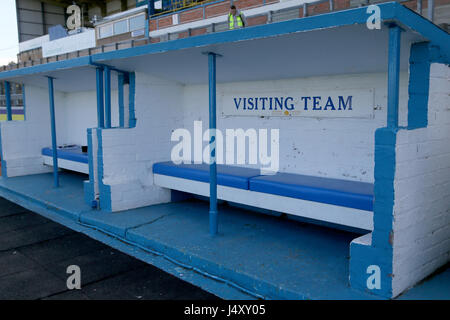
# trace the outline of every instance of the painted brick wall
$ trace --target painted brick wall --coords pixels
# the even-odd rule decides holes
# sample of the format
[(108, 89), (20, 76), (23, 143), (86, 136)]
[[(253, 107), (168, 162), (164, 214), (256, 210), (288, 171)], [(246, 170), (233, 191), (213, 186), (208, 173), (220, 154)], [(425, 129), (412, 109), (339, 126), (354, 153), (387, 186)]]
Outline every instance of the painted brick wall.
[[(58, 144), (70, 144), (87, 145), (87, 128), (93, 128), (97, 127), (97, 118), (96, 91), (84, 91), (80, 92), (63, 93), (63, 102), (60, 104), (55, 106), (57, 121), (57, 132)], [(118, 95), (118, 90), (112, 90), (111, 95), (111, 124), (113, 128), (119, 126)], [(114, 76), (113, 81), (117, 81)]]
[(416, 283), (450, 260), (450, 95), (450, 67), (440, 64), (431, 64), (428, 111), (428, 127), (414, 130), (401, 129), (397, 135), (396, 158), (394, 220), (393, 295), (395, 296)]
[[(250, 92), (284, 92), (288, 90), (294, 92), (320, 89), (324, 96), (328, 90), (345, 89), (360, 89), (375, 88), (375, 105), (382, 110), (374, 110), (374, 119), (342, 118), (338, 119), (326, 118), (319, 119), (302, 117), (282, 118), (278, 117), (262, 118), (248, 116), (244, 117), (222, 117), (218, 109), (217, 125), (219, 129), (275, 128), (280, 129), (280, 171), (369, 182), (374, 182), (374, 133), (376, 129), (386, 125), (386, 74), (362, 74), (360, 75), (346, 75), (283, 80), (253, 82), (218, 84), (217, 90), (218, 104), (222, 92), (236, 90), (240, 92), (245, 88)], [(194, 120), (202, 120), (205, 131), (208, 125), (208, 90), (206, 85), (187, 85), (185, 89), (183, 106), (184, 120), (183, 126), (192, 132)], [(401, 85), (400, 106), (404, 114), (406, 109), (407, 93), (407, 74), (403, 73), (401, 77)], [(401, 117), (401, 122), (405, 123), (407, 117)]]
[[(36, 87), (27, 86), (25, 91), (26, 97), (26, 121), (18, 121), (4, 122), (0, 123), (2, 144), (2, 161), (6, 161), (6, 173), (8, 177), (49, 172), (49, 168), (44, 166), (41, 155), (41, 148), (51, 145), (50, 120), (48, 101), (48, 90)], [(61, 103), (62, 99), (62, 95), (55, 92), (55, 104)]]
[(179, 84), (151, 77), (142, 73), (136, 73), (136, 94), (135, 109), (137, 122), (135, 128), (127, 129), (112, 129), (102, 130), (103, 166), (103, 184), (111, 186), (111, 211), (116, 211), (170, 201), (170, 192), (153, 185), (152, 166), (154, 162), (170, 160), (171, 145), (170, 140), (172, 130), (180, 127), (182, 115), (181, 106), (183, 86)]

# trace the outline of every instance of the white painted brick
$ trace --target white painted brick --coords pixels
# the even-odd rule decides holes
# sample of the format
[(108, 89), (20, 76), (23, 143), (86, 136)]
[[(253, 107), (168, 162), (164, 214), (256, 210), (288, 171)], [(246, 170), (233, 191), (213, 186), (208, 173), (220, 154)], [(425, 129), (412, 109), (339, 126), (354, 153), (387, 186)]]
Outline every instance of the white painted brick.
[(415, 130), (399, 130), (397, 137), (396, 155), (397, 159), (395, 181), (394, 230), (394, 266), (393, 291), (395, 296), (424, 278), (439, 267), (449, 261), (450, 253), (450, 118), (448, 99), (450, 88), (448, 78), (448, 67), (441, 65), (433, 64), (431, 70), (429, 108), (429, 127)]

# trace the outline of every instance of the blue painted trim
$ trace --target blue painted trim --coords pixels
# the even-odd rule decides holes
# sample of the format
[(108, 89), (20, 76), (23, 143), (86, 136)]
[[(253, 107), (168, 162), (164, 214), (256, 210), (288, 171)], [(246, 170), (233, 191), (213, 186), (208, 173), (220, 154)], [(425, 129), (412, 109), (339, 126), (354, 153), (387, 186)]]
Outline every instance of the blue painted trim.
[(124, 126), (124, 91), (125, 75), (123, 74), (119, 74), (118, 77), (118, 97), (119, 117), (119, 125), (122, 129)]
[(5, 91), (6, 107), (7, 117), (7, 121), (12, 121), (12, 116), (11, 97), (11, 85), (9, 81), (5, 81), (4, 85)]
[(22, 84), (22, 94), (23, 108), (24, 120), (25, 122), (27, 118), (26, 113), (26, 97), (25, 84)]
[[(31, 74), (55, 71), (61, 69), (87, 66), (107, 60), (126, 58), (187, 48), (234, 42), (242, 40), (264, 38), (296, 32), (312, 31), (318, 29), (330, 28), (356, 24), (365, 24), (367, 19), (366, 7), (362, 7), (298, 19), (222, 32), (207, 34), (170, 41), (103, 53), (99, 53), (88, 57), (77, 58), (18, 69), (0, 73), (0, 80)], [(407, 8), (396, 2), (390, 2), (377, 5), (381, 8), (381, 17), (382, 21), (396, 22), (417, 32), (422, 35), (434, 45), (439, 48), (438, 53), (441, 61), (450, 61), (450, 35), (424, 18)]]
[(104, 114), (104, 96), (103, 75), (103, 69), (99, 67), (97, 68), (96, 69), (96, 84), (97, 106), (97, 127), (102, 128), (103, 128), (105, 123)]
[(111, 70), (107, 65), (104, 70), (104, 74), (105, 80), (104, 84), (105, 104), (105, 128), (111, 128)]
[(97, 141), (98, 145), (97, 156), (98, 183), (99, 187), (100, 207), (103, 210), (108, 211), (112, 211), (111, 191), (111, 187), (109, 185), (105, 185), (103, 182), (104, 173), (103, 152), (102, 134), (104, 129), (97, 129)]
[(7, 163), (4, 159), (2, 147), (3, 143), (1, 132), (1, 125), (0, 127), (0, 150), (1, 168), (1, 173), (2, 177), (7, 178)]
[(388, 87), (387, 120), (387, 126), (389, 127), (398, 128), (399, 111), (398, 113), (399, 103), (399, 90), (400, 68), (400, 58), (401, 36), (402, 29), (396, 25), (391, 25), (389, 30), (388, 63)]
[(95, 200), (94, 181), (95, 180), (94, 173), (94, 167), (93, 150), (92, 133), (93, 129), (88, 127), (87, 132), (88, 155), (89, 171), (89, 180), (84, 182), (84, 197), (85, 203), (89, 204), (89, 205)]
[(149, 38), (150, 31), (149, 28), (149, 21), (150, 20), (146, 19), (145, 24), (145, 37), (148, 38)]
[(137, 120), (135, 114), (135, 95), (136, 77), (134, 72), (133, 72), (129, 74), (129, 128), (133, 128), (136, 127)]
[(210, 197), (209, 201), (210, 203), (209, 214), (210, 234), (215, 236), (218, 232), (218, 220), (217, 197), (217, 175), (216, 152), (216, 132), (215, 134), (216, 126), (216, 121), (217, 117), (216, 112), (216, 54), (212, 53), (208, 53), (209, 84), (209, 119), (210, 139), (210, 147), (213, 146), (210, 151), (210, 177), (209, 181), (210, 189)]
[[(387, 298), (392, 298), (393, 252), (392, 242), (393, 230), (393, 211), (395, 198), (394, 187), (396, 158), (395, 153), (397, 132), (399, 128), (381, 128), (376, 130), (375, 135), (375, 142), (374, 199), (375, 197), (373, 218), (374, 220), (374, 230), (372, 233), (372, 242), (368, 245), (352, 243), (350, 249), (350, 268), (349, 270), (351, 287)], [(367, 268), (371, 265), (375, 265), (380, 267), (381, 277), (381, 288), (369, 290), (366, 285), (369, 274), (367, 274)]]
[(421, 16), (414, 11), (395, 2), (395, 9), (394, 16), (396, 20), (402, 24), (402, 26), (406, 26), (412, 30), (417, 32), (423, 36), (429, 41), (431, 45), (439, 47), (440, 54), (440, 58), (439, 60), (443, 63), (450, 63), (450, 34), (435, 25), (427, 19)]
[(54, 186), (55, 188), (59, 187), (58, 165), (57, 150), (56, 126), (55, 116), (54, 95), (54, 89), (53, 78), (48, 77), (48, 87), (50, 115), (51, 126), (52, 148), (53, 166)]
[(430, 50), (429, 43), (423, 42), (425, 43), (416, 43), (411, 46), (410, 61), (410, 66), (408, 92), (409, 99), (408, 102), (408, 129), (414, 129), (427, 127), (428, 123), (428, 110), (430, 67)]

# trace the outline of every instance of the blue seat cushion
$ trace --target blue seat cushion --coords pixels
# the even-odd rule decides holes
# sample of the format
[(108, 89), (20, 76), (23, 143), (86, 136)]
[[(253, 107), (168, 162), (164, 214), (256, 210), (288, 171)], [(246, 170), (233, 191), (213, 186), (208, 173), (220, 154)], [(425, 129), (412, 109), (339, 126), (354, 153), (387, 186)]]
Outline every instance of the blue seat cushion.
[[(153, 173), (181, 178), (203, 182), (209, 182), (209, 165), (205, 164), (174, 164), (172, 161), (167, 162), (155, 163), (153, 166)], [(233, 166), (217, 165), (217, 184), (224, 186), (248, 190), (249, 186), (249, 178), (260, 175), (260, 170)]]
[(251, 191), (255, 191), (317, 202), (347, 207), (369, 211), (373, 211), (373, 184), (369, 183), (351, 181), (310, 176), (296, 174), (280, 173), (273, 175), (262, 176), (251, 178), (249, 187)]
[[(82, 146), (73, 146), (71, 147), (58, 148), (57, 151), (57, 157), (60, 159), (70, 160), (71, 161), (83, 163), (88, 163), (88, 153), (83, 153), (81, 147)], [(42, 155), (53, 157), (53, 153), (52, 148), (43, 148), (42, 151)]]

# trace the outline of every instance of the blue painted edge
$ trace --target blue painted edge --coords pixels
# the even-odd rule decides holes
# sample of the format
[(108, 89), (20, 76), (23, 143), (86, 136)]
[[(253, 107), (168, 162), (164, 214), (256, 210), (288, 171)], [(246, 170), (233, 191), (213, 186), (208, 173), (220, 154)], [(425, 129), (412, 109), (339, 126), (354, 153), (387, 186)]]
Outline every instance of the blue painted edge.
[(427, 127), (428, 123), (428, 110), (429, 88), (430, 67), (431, 63), (430, 50), (429, 43), (424, 42), (411, 45), (410, 62), (410, 73), (408, 89), (408, 94), (409, 98), (408, 103), (408, 130)]
[(96, 87), (97, 109), (97, 127), (101, 127), (100, 128), (104, 127), (105, 122), (104, 115), (104, 85), (103, 81), (104, 73), (103, 68), (97, 66), (96, 71)]
[[(374, 196), (376, 200), (374, 203), (374, 230), (371, 235), (372, 239), (370, 245), (365, 245), (352, 243), (350, 247), (350, 283), (352, 287), (369, 293), (378, 295), (387, 298), (392, 298), (393, 252), (392, 242), (393, 230), (393, 212), (395, 196), (394, 190), (395, 168), (396, 162), (395, 153), (397, 133), (399, 128), (388, 127), (377, 129), (375, 133), (375, 145)], [(381, 288), (369, 290), (367, 287), (367, 280), (369, 276), (366, 269), (371, 265), (376, 265), (380, 267), (381, 277)]]
[(209, 83), (209, 118), (210, 140), (210, 146), (211, 148), (209, 158), (210, 165), (209, 166), (209, 186), (210, 190), (209, 205), (209, 228), (211, 236), (217, 235), (218, 231), (218, 218), (217, 195), (217, 174), (216, 151), (212, 146), (216, 144), (216, 132), (215, 134), (217, 117), (216, 102), (216, 54), (211, 52), (208, 55)]
[(98, 148), (97, 155), (98, 167), (97, 165), (98, 171), (98, 179), (100, 203), (100, 208), (105, 211), (112, 212), (111, 187), (103, 183), (104, 172), (103, 153), (102, 134), (105, 129), (97, 128), (97, 134)]
[(57, 152), (57, 148), (56, 123), (55, 107), (54, 94), (54, 86), (52, 77), (48, 77), (48, 90), (50, 115), (51, 129), (52, 150), (53, 166), (54, 186), (55, 188), (59, 187), (58, 159)]
[(85, 203), (91, 205), (93, 200), (95, 200), (94, 185), (94, 168), (93, 164), (94, 164), (93, 154), (93, 150), (92, 131), (96, 129), (88, 128), (87, 131), (88, 152), (89, 172), (89, 180), (84, 182), (84, 197)]

